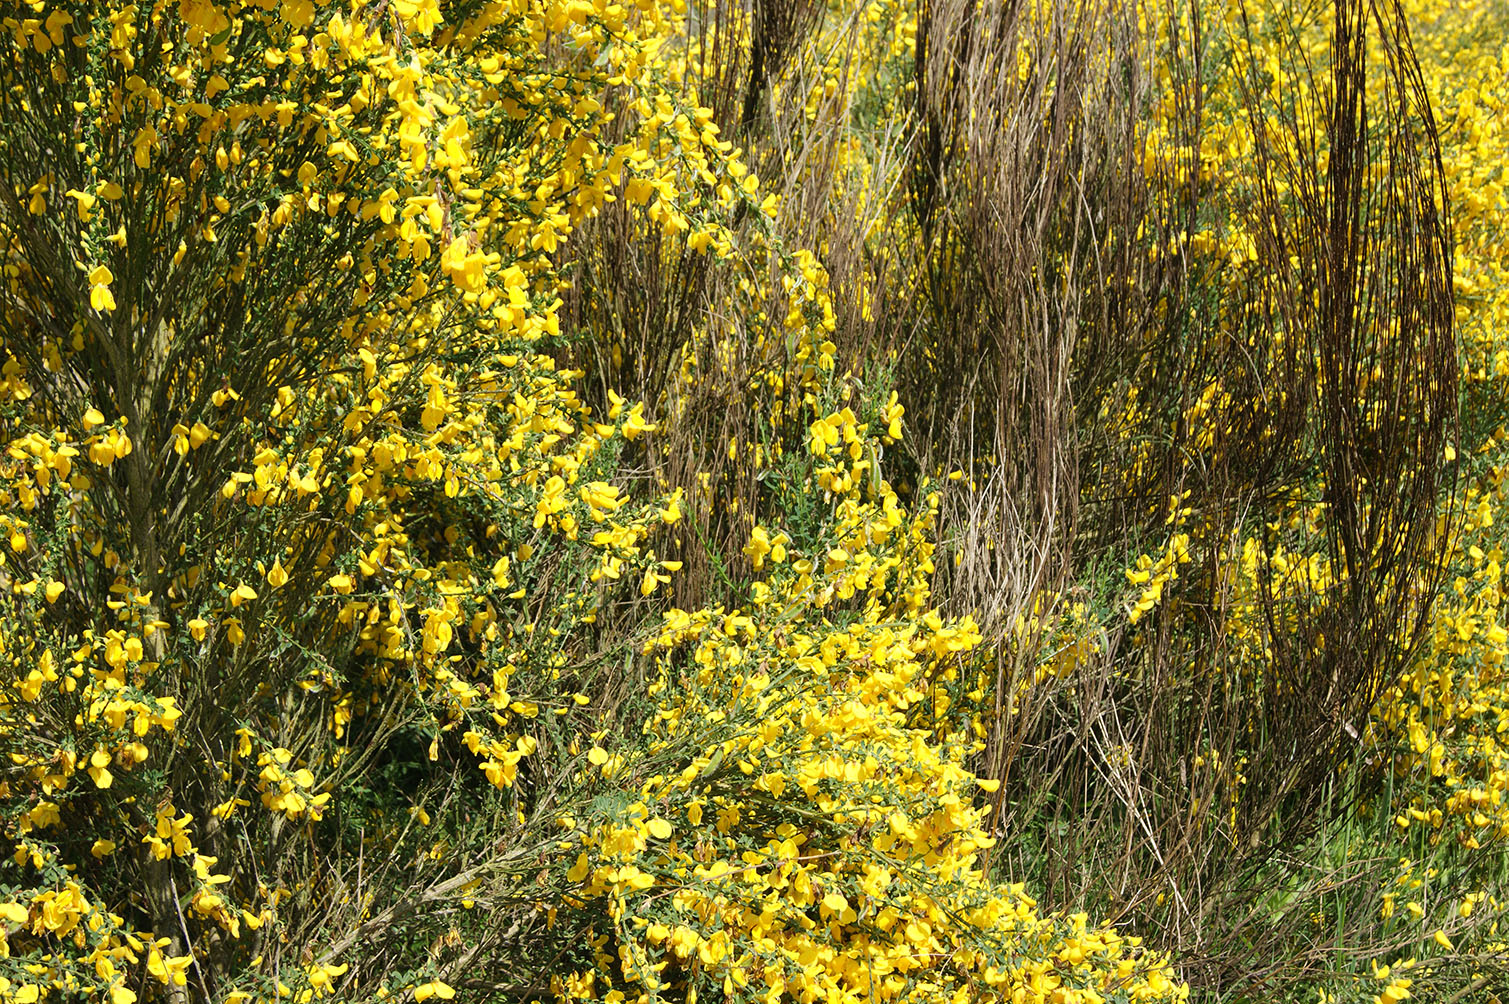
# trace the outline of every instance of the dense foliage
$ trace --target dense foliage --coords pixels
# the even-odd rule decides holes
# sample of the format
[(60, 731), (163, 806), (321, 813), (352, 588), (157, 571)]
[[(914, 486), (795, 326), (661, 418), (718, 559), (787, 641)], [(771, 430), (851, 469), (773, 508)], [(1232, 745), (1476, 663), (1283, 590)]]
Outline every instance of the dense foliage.
[(1475, 1000), (1509, 985), (1509, 949), (1498, 928), (1509, 880), (1509, 620), (1502, 598), (1509, 249), (1503, 226), (1509, 12), (1489, 2), (1016, 3), (770, 0), (263, 0), (253, 3), (0, 0), (0, 1003), (214, 1001), (1052, 1002)]

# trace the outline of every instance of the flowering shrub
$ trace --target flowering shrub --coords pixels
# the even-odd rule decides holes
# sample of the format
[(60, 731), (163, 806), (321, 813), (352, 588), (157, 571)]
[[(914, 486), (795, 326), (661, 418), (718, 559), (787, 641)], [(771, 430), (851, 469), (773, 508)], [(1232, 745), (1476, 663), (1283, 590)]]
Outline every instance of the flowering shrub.
[(1044, 916), (1021, 885), (992, 881), (985, 866), (996, 838), (987, 833), (974, 791), (999, 784), (975, 779), (963, 759), (975, 745), (955, 703), (961, 657), (981, 641), (971, 619), (946, 620), (931, 608), (928, 587), (937, 497), (910, 513), (885, 483), (833, 475), (826, 429), (862, 448), (871, 429), (847, 408), (814, 421), (808, 457), (791, 466), (834, 508), (823, 539), (807, 551), (760, 527), (751, 536), (751, 561), (763, 571), (751, 581), (748, 609), (671, 610), (647, 648), (655, 666), (645, 744), (622, 751), (593, 747), (588, 762), (619, 795), (614, 816), (591, 827), (573, 819), (581, 848), (570, 876), (584, 883), (567, 900), (602, 909), (614, 928), (596, 963), (564, 979), (566, 996), (589, 999), (624, 985), (604, 982), (613, 960), (632, 991), (765, 1000), (952, 999), (990, 993), (1021, 1000), (1123, 1001), (1182, 997), (1163, 957), (1139, 951), (1139, 939), (1087, 925), (1086, 915)]
[(1504, 467), (1503, 11), (1476, 3), (1119, 5), (667, 0), (289, 0), (247, 4), (0, 1), (0, 1002), (368, 1000), (1146, 1002), (1292, 995), (1393, 1004), (1432, 992), (1460, 1001), (1500, 983), (1506, 801), (1502, 503)]
[[(619, 143), (604, 136), (603, 88), (635, 88), (661, 13), (563, 6), (305, 5), (230, 8), (201, 4), (4, 11), (3, 312), (4, 681), (6, 902), (0, 997), (19, 1001), (78, 994), (130, 999), (260, 999), (441, 990), (404, 941), (455, 930), (430, 904), (518, 856), (471, 847), (458, 861), (435, 845), (409, 863), (438, 778), (475, 774), (455, 813), (500, 819), (486, 846), (529, 845), (552, 799), (541, 779), (521, 791), (520, 768), (591, 703), (569, 653), (590, 650), (597, 620), (651, 590), (665, 572), (652, 538), (679, 518), (677, 495), (630, 497), (609, 481), (616, 454), (653, 428), (639, 403), (593, 414), (544, 347), (559, 336), (557, 246), (653, 150), (659, 119)], [(735, 195), (675, 193), (681, 213)], [(354, 952), (378, 928), (396, 940)]]

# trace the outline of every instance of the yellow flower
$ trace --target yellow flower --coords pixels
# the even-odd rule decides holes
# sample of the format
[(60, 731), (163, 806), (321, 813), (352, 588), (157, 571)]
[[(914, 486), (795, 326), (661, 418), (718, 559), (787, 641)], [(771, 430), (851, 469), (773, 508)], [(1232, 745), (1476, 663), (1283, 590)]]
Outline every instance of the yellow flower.
[(87, 275), (90, 283), (90, 305), (94, 310), (108, 312), (115, 310), (116, 302), (109, 286), (114, 277), (109, 268), (104, 265), (98, 265)]
[(78, 215), (81, 222), (89, 222), (92, 215), (91, 211), (96, 202), (96, 197), (91, 194), (73, 189), (69, 189), (65, 195), (75, 199)]

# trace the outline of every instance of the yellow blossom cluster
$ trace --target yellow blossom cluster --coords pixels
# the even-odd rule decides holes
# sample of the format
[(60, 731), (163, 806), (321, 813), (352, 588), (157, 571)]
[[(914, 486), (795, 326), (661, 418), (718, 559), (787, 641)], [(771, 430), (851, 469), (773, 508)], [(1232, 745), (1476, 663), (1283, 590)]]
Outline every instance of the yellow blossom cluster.
[(914, 515), (901, 506), (888, 485), (861, 480), (836, 489), (823, 480), (828, 428), (855, 429), (847, 409), (814, 422), (807, 481), (835, 493), (827, 551), (789, 551), (757, 527), (749, 551), (766, 571), (754, 582), (750, 609), (671, 610), (651, 646), (659, 672), (650, 688), (659, 708), (647, 726), (650, 743), (644, 751), (591, 749), (585, 770), (619, 793), (612, 817), (591, 827), (565, 821), (576, 833), (561, 846), (579, 848), (569, 877), (578, 883), (567, 902), (601, 903), (614, 926), (609, 939), (593, 948), (598, 965), (559, 979), (558, 990), (571, 1000), (661, 993), (682, 985), (762, 1000), (960, 1000), (982, 991), (1021, 1001), (1163, 1000), (1181, 996), (1163, 958), (1140, 950), (1138, 939), (1088, 925), (1086, 916), (1043, 915), (1022, 887), (991, 880), (985, 865), (997, 838), (987, 833), (975, 791), (997, 783), (978, 781), (961, 762), (970, 745), (949, 695), (963, 656), (981, 641), (972, 620), (947, 620), (930, 608), (927, 580), (936, 497)]

